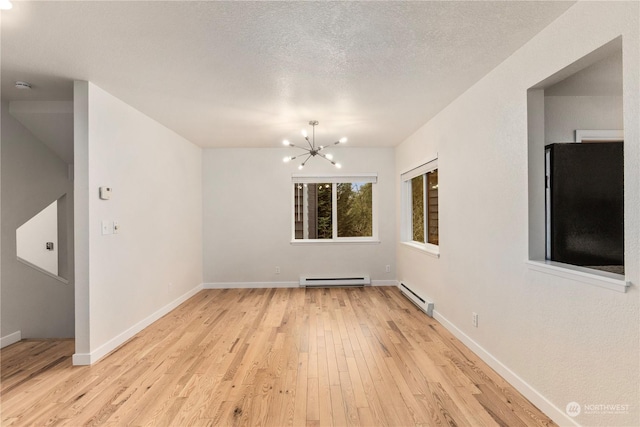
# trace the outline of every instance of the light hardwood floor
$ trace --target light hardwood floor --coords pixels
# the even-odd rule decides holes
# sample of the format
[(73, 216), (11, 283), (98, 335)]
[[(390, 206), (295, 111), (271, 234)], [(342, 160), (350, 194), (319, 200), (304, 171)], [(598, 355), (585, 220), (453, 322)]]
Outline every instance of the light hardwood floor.
[(86, 367), (72, 367), (73, 341), (23, 341), (1, 350), (1, 425), (83, 425), (224, 426), (247, 425), (276, 426), (414, 426), (549, 426), (555, 424), (442, 327), (439, 323), (423, 314), (391, 286), (359, 289), (302, 289), (204, 290), (94, 365)]

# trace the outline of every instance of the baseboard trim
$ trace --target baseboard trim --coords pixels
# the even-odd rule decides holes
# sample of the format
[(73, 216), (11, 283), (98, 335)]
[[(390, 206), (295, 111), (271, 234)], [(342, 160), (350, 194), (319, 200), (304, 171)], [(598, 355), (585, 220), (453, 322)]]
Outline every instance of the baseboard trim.
[(521, 378), (490, 353), (438, 312), (434, 310), (434, 318), (439, 322), (457, 338), (515, 388), (555, 422), (559, 425), (568, 425), (580, 427), (580, 425), (572, 418), (567, 415), (564, 411), (557, 407), (529, 384)]
[[(296, 282), (223, 282), (203, 283), (203, 289), (251, 289), (274, 288), (295, 288), (300, 287), (299, 282), (295, 281)], [(398, 286), (398, 280), (371, 280), (371, 286)]]
[(17, 331), (13, 333), (12, 333), (0, 338), (0, 348), (3, 348), (15, 343), (21, 341), (21, 331)]
[(285, 288), (290, 288), (299, 287), (299, 282), (214, 282), (212, 283), (204, 283), (204, 289), (242, 289)]
[(156, 321), (176, 308), (181, 304), (196, 294), (203, 289), (203, 285), (201, 284), (194, 288), (158, 310), (152, 314), (105, 343), (90, 353), (78, 353), (74, 354), (72, 360), (74, 365), (90, 365), (96, 362), (123, 344), (135, 335)]
[(393, 286), (398, 287), (399, 285), (399, 281), (397, 280), (372, 280), (371, 282), (371, 286)]

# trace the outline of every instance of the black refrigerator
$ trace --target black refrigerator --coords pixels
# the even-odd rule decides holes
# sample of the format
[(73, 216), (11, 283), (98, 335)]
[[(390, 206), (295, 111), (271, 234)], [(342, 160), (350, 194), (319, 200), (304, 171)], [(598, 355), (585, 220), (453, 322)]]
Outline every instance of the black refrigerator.
[(623, 142), (598, 142), (596, 143), (559, 143), (546, 146), (546, 241), (546, 257), (550, 260), (568, 264), (605, 269), (616, 266), (624, 268), (624, 189)]

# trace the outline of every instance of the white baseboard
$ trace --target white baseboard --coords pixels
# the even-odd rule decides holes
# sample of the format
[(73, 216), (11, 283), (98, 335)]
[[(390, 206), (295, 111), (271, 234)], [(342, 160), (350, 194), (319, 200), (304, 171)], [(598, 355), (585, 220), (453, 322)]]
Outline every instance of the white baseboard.
[(203, 285), (201, 284), (194, 288), (163, 307), (99, 347), (90, 353), (77, 353), (73, 355), (73, 365), (91, 365), (117, 348), (138, 333), (171, 311), (203, 289)]
[(299, 282), (216, 282), (212, 283), (204, 283), (204, 289), (247, 289), (270, 288), (290, 288), (299, 287)]
[(0, 348), (3, 348), (20, 341), (21, 339), (21, 331), (16, 331), (18, 332), (15, 332), (0, 338)]
[(495, 357), (434, 309), (434, 318), (439, 322), (457, 338), (508, 382), (523, 395), (560, 426), (581, 426), (574, 419), (570, 417), (561, 409), (557, 407), (525, 381), (512, 371)]
[[(294, 282), (224, 282), (204, 283), (203, 288), (206, 289), (247, 289), (270, 288), (295, 288), (300, 287), (299, 282)], [(371, 286), (398, 286), (398, 280), (371, 280)]]
[(395, 280), (372, 280), (371, 282), (371, 286), (393, 286), (398, 287), (399, 285), (399, 281)]

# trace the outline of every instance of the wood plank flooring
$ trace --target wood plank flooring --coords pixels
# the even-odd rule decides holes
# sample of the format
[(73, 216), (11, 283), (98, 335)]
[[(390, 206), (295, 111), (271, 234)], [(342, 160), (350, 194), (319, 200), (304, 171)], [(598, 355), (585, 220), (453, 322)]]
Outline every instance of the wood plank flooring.
[(1, 350), (1, 421), (4, 426), (44, 425), (167, 426), (453, 426), (547, 426), (556, 425), (435, 321), (418, 310), (394, 286), (350, 289), (243, 289), (202, 291), (91, 367), (72, 367), (73, 341), (23, 341)]

